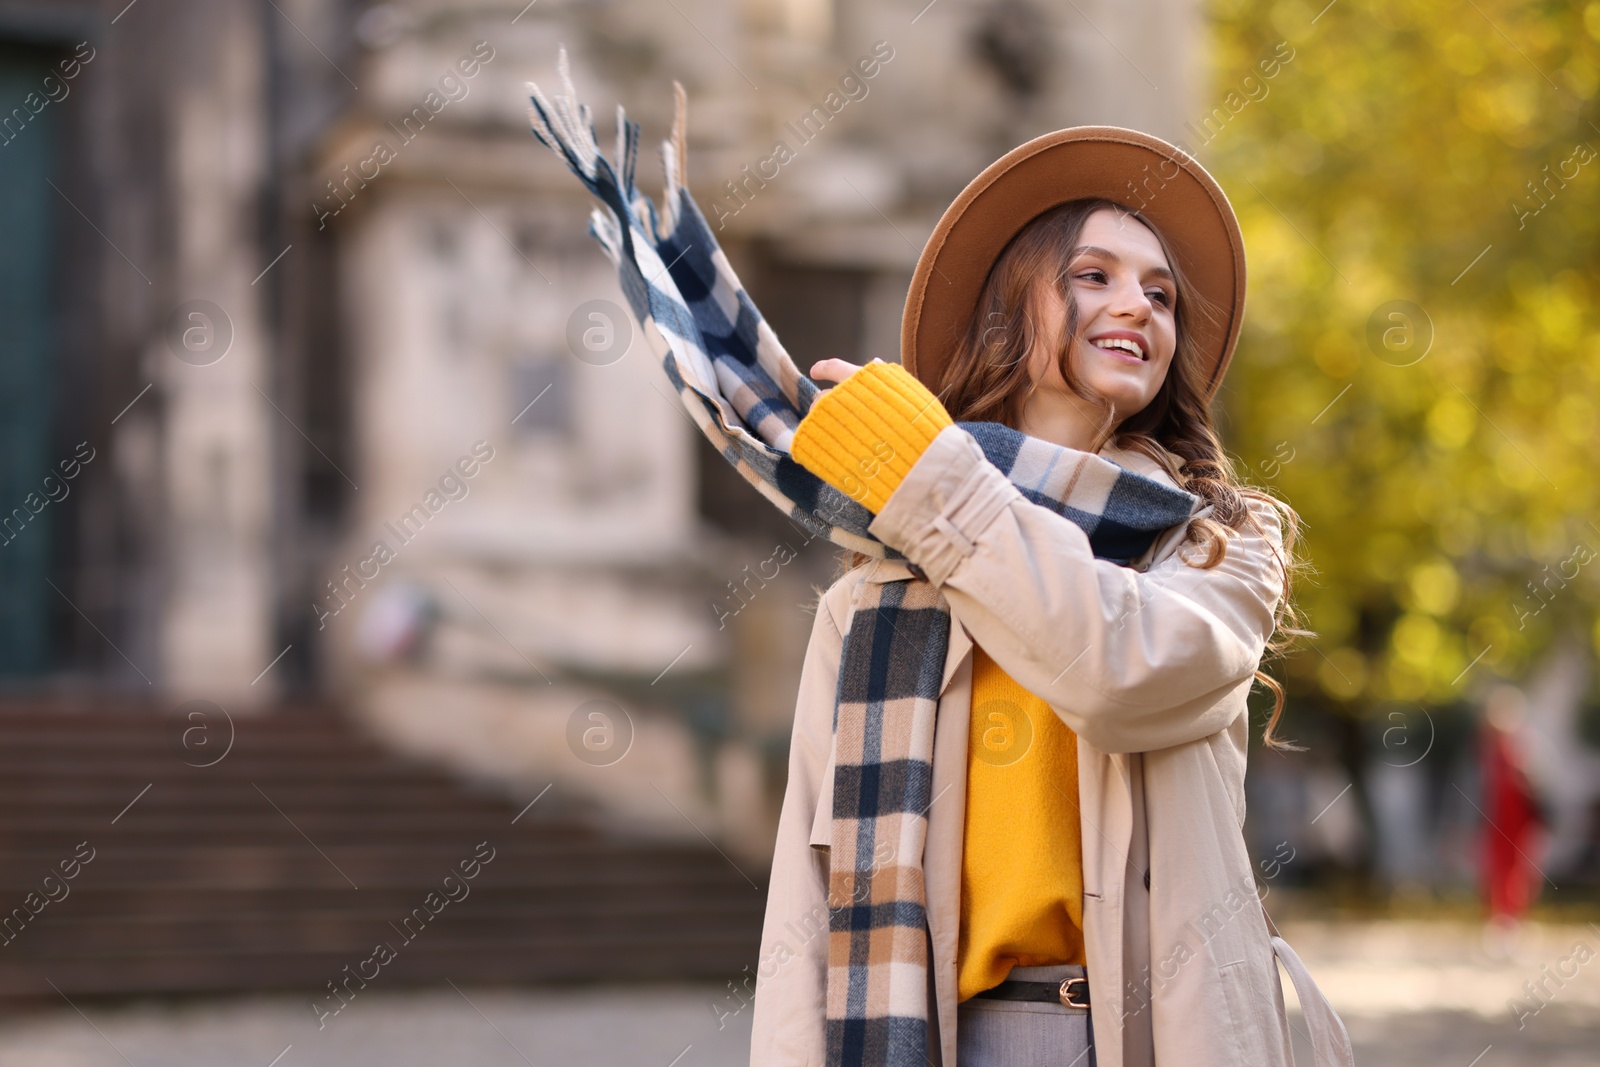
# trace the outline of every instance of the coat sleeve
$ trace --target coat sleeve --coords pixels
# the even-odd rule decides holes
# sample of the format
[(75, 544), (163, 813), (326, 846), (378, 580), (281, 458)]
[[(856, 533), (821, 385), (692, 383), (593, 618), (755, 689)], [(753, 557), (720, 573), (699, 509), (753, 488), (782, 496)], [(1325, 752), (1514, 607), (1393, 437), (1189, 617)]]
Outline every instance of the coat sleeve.
[(1283, 591), (1278, 559), (1282, 549), (1280, 516), (1269, 504), (1249, 500), (1268, 537), (1249, 528), (1230, 534), (1225, 560), (1209, 570), (1183, 562), (1199, 550), (1193, 544), (1142, 572), (1094, 557), (1084, 530), (1070, 520), (1028, 500), (984, 454), (972, 435), (955, 425), (943, 429), (913, 466), (869, 526), (869, 532), (916, 562), (939, 587), (973, 638), (1009, 675), (1044, 700), (1091, 745), (1105, 752), (1148, 751), (1196, 740), (1226, 728), (1244, 706), (1243, 699), (1224, 699), (1234, 688), (1247, 690), (1273, 629), (1275, 610)]
[(752, 1026), (751, 1067), (816, 1067), (823, 1063), (825, 1048), (825, 1002), (829, 917), (827, 905), (828, 852), (811, 846), (819, 798), (832, 753), (834, 696), (837, 688), (843, 638), (836, 614), (848, 577), (840, 579), (820, 600), (802, 668), (789, 758), (788, 779), (780, 814), (761, 938)]

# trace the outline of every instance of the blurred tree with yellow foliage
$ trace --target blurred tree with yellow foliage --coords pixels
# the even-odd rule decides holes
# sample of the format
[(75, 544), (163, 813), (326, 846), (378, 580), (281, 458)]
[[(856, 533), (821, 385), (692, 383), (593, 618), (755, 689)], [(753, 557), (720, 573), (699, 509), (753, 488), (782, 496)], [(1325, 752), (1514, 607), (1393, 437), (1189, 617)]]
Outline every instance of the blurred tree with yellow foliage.
[(1600, 4), (1354, 0), (1212, 0), (1211, 110), (1189, 125), (1186, 147), (1217, 175), (1242, 219), (1251, 272), (1242, 345), (1219, 398), (1225, 440), (1248, 479), (1286, 498), (1304, 518), (1304, 550), (1316, 569), (1296, 591), (1310, 627), (1319, 632), (1284, 664), (1291, 696), (1359, 718), (1390, 702), (1439, 707), (1460, 701), (1491, 676), (1521, 677), (1560, 635), (1576, 632), (1599, 646), (1600, 522), (1595, 479), (1600, 342), (1595, 326), (1600, 295)]

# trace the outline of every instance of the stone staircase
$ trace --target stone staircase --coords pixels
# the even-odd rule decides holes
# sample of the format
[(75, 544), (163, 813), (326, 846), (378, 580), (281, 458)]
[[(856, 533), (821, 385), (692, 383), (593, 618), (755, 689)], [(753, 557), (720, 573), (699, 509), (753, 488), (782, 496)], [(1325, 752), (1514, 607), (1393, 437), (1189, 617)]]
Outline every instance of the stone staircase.
[(764, 871), (741, 870), (714, 848), (624, 837), (552, 789), (527, 808), (400, 759), (362, 737), (334, 711), (290, 710), (231, 723), (218, 714), (191, 719), (139, 709), (85, 711), (12, 703), (0, 705), (0, 1002), (168, 993), (300, 990), (319, 998), (341, 983), (534, 982), (687, 978), (734, 979), (755, 963), (766, 887)]

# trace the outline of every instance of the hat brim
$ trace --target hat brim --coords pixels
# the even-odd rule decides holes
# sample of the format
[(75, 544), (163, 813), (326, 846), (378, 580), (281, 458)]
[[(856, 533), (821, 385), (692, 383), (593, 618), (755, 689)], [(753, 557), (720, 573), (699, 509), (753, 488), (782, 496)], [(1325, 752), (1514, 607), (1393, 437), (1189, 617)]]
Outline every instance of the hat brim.
[(1085, 197), (1105, 197), (1135, 209), (1162, 230), (1190, 285), (1221, 309), (1217, 322), (1192, 321), (1186, 324), (1195, 334), (1200, 365), (1195, 378), (1207, 399), (1214, 395), (1237, 342), (1243, 319), (1246, 281), (1245, 253), (1236, 215), (1221, 188), (1190, 154), (1150, 134), (1114, 126), (1081, 126), (1056, 131), (1024, 143), (990, 165), (967, 186), (945, 212), (920, 255), (906, 300), (901, 333), (901, 363), (924, 383), (933, 387), (967, 330), (991, 268), (1009, 241), (1032, 219), (1061, 203)]

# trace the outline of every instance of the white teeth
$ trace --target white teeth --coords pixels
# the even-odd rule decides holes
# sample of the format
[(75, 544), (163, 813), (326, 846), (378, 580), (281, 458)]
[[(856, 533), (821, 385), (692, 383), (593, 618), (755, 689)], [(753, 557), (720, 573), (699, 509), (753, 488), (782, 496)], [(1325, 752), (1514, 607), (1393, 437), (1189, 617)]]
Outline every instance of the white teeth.
[(1135, 342), (1127, 339), (1117, 338), (1106, 338), (1094, 342), (1095, 346), (1104, 349), (1118, 348), (1129, 352), (1143, 360), (1144, 355), (1139, 345)]

